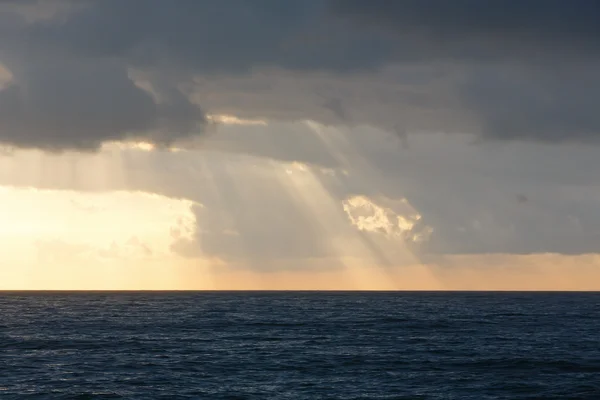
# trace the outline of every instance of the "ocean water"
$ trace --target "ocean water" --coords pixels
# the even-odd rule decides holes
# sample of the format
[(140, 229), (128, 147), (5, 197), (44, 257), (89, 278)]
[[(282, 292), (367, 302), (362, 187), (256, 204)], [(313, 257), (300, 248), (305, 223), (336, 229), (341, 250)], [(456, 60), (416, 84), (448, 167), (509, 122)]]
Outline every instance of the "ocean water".
[(324, 292), (242, 293), (0, 293), (0, 399), (406, 399), (600, 399), (600, 293), (328, 293)]

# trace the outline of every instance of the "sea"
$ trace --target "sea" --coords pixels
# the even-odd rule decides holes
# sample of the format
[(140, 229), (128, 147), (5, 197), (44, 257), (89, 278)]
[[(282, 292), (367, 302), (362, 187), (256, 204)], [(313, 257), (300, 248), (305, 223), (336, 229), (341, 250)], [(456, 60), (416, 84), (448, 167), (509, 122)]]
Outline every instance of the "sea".
[(600, 399), (600, 293), (424, 292), (0, 292), (0, 400), (21, 399), (484, 399)]

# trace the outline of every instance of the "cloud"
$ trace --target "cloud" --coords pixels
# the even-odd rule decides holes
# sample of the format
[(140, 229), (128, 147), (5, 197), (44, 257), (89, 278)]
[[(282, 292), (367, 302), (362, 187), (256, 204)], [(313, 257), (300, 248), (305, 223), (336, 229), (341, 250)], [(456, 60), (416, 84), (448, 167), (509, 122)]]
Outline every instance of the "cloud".
[(0, 139), (5, 144), (17, 147), (34, 147), (51, 150), (78, 149), (90, 150), (98, 148), (103, 142), (141, 137), (159, 144), (168, 144), (178, 138), (187, 136), (199, 131), (205, 119), (199, 109), (180, 93), (173, 92), (173, 96), (157, 103), (149, 93), (138, 87), (128, 74), (126, 67), (120, 63), (106, 60), (82, 61), (67, 63), (57, 60), (42, 59), (32, 64), (14, 63), (10, 71), (13, 79), (0, 93)]
[(574, 58), (579, 61), (591, 58), (597, 59), (600, 54), (600, 31), (596, 22), (600, 15), (600, 7), (597, 3), (584, 0), (578, 0), (567, 3), (560, 0), (493, 1), (462, 0), (454, 1), (434, 0), (426, 3), (416, 0), (391, 1), (381, 0), (333, 0), (332, 11), (335, 15), (353, 20), (362, 28), (367, 27), (382, 34), (393, 34), (394, 56), (404, 60), (426, 59), (448, 59), (462, 61), (469, 60), (482, 61), (515, 60), (539, 62), (551, 59), (558, 62), (572, 62)]
[[(226, 131), (207, 137), (199, 149), (176, 152), (148, 151), (137, 146), (105, 146), (96, 154), (46, 154), (40, 151), (15, 150), (10, 156), (0, 156), (0, 184), (92, 192), (117, 191), (139, 191), (192, 200), (206, 207), (194, 210), (200, 229), (188, 249), (192, 255), (204, 252), (220, 258), (253, 258), (256, 265), (264, 265), (267, 259), (321, 256), (330, 256), (361, 248), (357, 243), (365, 237), (384, 247), (390, 242), (401, 247), (402, 241), (355, 229), (342, 207), (343, 201), (354, 196), (364, 196), (380, 207), (390, 209), (400, 216), (420, 214), (419, 224), (433, 228), (429, 238), (418, 246), (419, 257), (426, 254), (513, 253), (524, 254), (546, 252), (577, 254), (596, 251), (600, 226), (598, 193), (600, 160), (597, 147), (580, 144), (557, 145), (519, 142), (473, 144), (470, 135), (409, 134), (411, 149), (404, 151), (393, 133), (369, 127), (347, 128), (327, 127), (319, 124), (279, 123), (265, 127), (253, 125), (233, 125), (221, 128)], [(408, 213), (401, 205), (381, 199), (406, 199), (414, 210)], [(529, 201), (519, 202), (519, 194), (524, 194)], [(225, 234), (227, 230), (239, 232), (238, 236)]]
[(70, 0), (0, 0), (0, 13), (10, 14), (29, 23), (33, 22), (46, 21), (64, 17), (72, 11), (76, 10), (81, 6), (81, 2), (77, 3)]
[(389, 238), (400, 238), (410, 244), (418, 244), (427, 240), (431, 232), (431, 227), (423, 226), (419, 222), (422, 216), (414, 211), (406, 199), (393, 202), (388, 199), (383, 199), (384, 202), (395, 204), (397, 212), (391, 208), (383, 207), (375, 203), (366, 196), (353, 196), (343, 200), (343, 208), (351, 222), (359, 230), (377, 234), (381, 234)]
[[(299, 2), (226, 0), (221, 2), (137, 0), (27, 1), (0, 1), (0, 184), (88, 192), (142, 191), (205, 206), (186, 209), (187, 220), (197, 220), (197, 229), (162, 229), (166, 252), (196, 260), (206, 257), (237, 267), (263, 271), (285, 265), (301, 268), (303, 260), (320, 260), (310, 265), (340, 267), (349, 261), (388, 267), (458, 255), (555, 253), (576, 254), (594, 252), (600, 239), (598, 149), (600, 114), (596, 112), (600, 90), (597, 17), (599, 7), (592, 2), (525, 1), (521, 2), (434, 1), (426, 5), (415, 1), (305, 1)], [(104, 241), (101, 250), (106, 257), (146, 253), (147, 240), (137, 232), (113, 245)], [(95, 206), (87, 200), (71, 204), (83, 221)], [(5, 151), (5, 147), (43, 149), (39, 151)], [(61, 241), (50, 241), (50, 247), (64, 251)], [(179, 152), (154, 151), (162, 146)], [(82, 150), (96, 150), (96, 154), (78, 154)]]
[[(560, 0), (496, 1), (482, 3), (472, 0), (462, 0), (449, 3), (441, 0), (426, 4), (411, 0), (398, 2), (353, 0), (307, 1), (286, 4), (273, 0), (262, 0), (250, 3), (240, 0), (217, 2), (184, 0), (175, 5), (156, 0), (136, 0), (125, 2), (114, 0), (83, 0), (69, 5), (81, 4), (63, 21), (38, 25), (31, 31), (33, 38), (54, 48), (95, 57), (124, 57), (141, 66), (170, 63), (205, 72), (226, 73), (245, 71), (258, 67), (277, 66), (287, 69), (345, 71), (374, 68), (393, 62), (449, 58), (461, 60), (479, 59), (483, 56), (535, 58), (540, 55), (555, 57), (556, 50), (563, 50), (562, 56), (597, 56), (599, 32), (596, 22), (600, 14), (600, 6), (585, 0), (575, 0), (567, 5)], [(109, 31), (104, 30), (108, 23), (119, 28)]]
[(438, 131), (479, 133), (484, 139), (596, 142), (600, 126), (595, 108), (600, 80), (595, 73), (600, 63), (597, 24), (600, 8), (593, 2), (579, 0), (571, 2), (531, 0), (523, 2), (436, 1), (426, 4), (414, 1), (308, 1), (282, 3), (276, 0), (215, 2), (187, 0), (177, 2), (96, 0), (0, 2), (0, 61), (13, 76), (8, 87), (4, 73), (0, 74), (1, 142), (20, 147), (97, 149), (101, 142), (135, 137), (166, 145), (205, 131), (206, 114), (232, 114), (243, 119), (312, 120), (327, 123), (377, 126), (404, 132)]
[(529, 199), (526, 195), (522, 194), (517, 194), (516, 196), (516, 200), (517, 202), (523, 204), (521, 203), (526, 203), (530, 200)]
[[(98, 193), (0, 186), (0, 197), (5, 208), (0, 214), (0, 246), (3, 255), (26, 256), (37, 253), (44, 260), (57, 260), (82, 256), (100, 259), (132, 259), (145, 258), (155, 255), (172, 255), (171, 246), (175, 240), (192, 241), (196, 230), (196, 220), (192, 210), (195, 202), (136, 191), (117, 191)], [(174, 228), (179, 232), (176, 238), (170, 235)]]
[(482, 131), (486, 137), (496, 139), (517, 139), (529, 141), (562, 142), (597, 142), (600, 131), (600, 118), (594, 106), (600, 99), (600, 81), (596, 72), (600, 66), (599, 62), (567, 66), (555, 66), (544, 68), (529, 68), (514, 66), (471, 68), (468, 81), (460, 88), (466, 106), (476, 111), (482, 124)]
[(0, 90), (1, 90), (9, 86), (13, 79), (12, 73), (4, 66), (0, 63)]

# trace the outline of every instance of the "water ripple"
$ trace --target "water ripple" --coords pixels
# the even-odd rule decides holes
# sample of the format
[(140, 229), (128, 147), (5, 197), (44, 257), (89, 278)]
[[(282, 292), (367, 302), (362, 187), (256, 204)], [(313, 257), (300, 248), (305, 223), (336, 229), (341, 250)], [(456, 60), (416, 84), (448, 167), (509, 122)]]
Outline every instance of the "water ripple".
[(453, 293), (119, 293), (0, 293), (0, 399), (289, 399), (600, 399), (600, 294)]

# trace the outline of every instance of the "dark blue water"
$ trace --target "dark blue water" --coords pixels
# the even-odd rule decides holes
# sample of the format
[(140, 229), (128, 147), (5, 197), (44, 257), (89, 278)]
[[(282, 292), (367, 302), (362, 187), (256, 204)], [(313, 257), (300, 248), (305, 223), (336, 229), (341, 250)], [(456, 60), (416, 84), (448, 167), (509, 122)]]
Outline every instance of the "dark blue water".
[(60, 399), (157, 399), (600, 399), (600, 294), (450, 293), (292, 293), (50, 293), (0, 293), (0, 399), (43, 398)]

